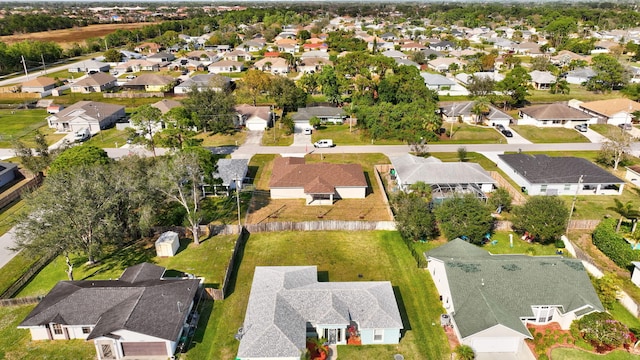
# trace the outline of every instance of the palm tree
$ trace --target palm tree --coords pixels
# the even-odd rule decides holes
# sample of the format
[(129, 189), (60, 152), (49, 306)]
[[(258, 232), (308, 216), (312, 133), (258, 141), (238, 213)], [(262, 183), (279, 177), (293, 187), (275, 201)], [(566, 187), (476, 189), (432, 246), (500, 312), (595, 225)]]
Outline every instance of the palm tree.
[(485, 97), (478, 97), (474, 102), (471, 112), (475, 115), (476, 115), (476, 123), (481, 123), (484, 116), (490, 112), (490, 101)]
[(422, 181), (418, 181), (415, 183), (410, 185), (409, 188), (412, 192), (414, 192), (418, 195), (423, 198), (426, 198), (426, 201), (430, 202), (431, 198), (432, 190), (430, 185)]
[(551, 84), (550, 89), (550, 93), (555, 94), (569, 94), (570, 90), (570, 89), (569, 85), (567, 81), (563, 79), (557, 78), (555, 83)]
[(640, 216), (640, 211), (637, 210), (630, 200), (623, 204), (619, 199), (614, 199), (615, 206), (611, 207), (607, 207), (607, 209), (615, 212), (619, 214), (620, 218), (616, 227), (616, 232), (619, 232), (623, 219), (627, 219), (632, 220), (635, 229), (635, 223)]
[(475, 359), (475, 355), (474, 351), (470, 346), (466, 345), (458, 345), (455, 349), (454, 351), (457, 356), (457, 359), (462, 360), (471, 360)]

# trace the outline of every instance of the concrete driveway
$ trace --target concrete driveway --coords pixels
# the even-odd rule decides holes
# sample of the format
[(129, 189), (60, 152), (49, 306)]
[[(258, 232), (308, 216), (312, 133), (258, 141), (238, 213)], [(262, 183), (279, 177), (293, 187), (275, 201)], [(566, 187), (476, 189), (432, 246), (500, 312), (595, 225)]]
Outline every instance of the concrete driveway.
[[(579, 132), (588, 139), (592, 143), (601, 143), (607, 140), (608, 139), (597, 132), (589, 128), (587, 128), (587, 132)], [(577, 131), (579, 130), (574, 130)]]
[[(532, 144), (532, 142), (526, 139), (514, 130), (509, 127), (505, 127), (506, 130), (510, 130), (512, 132), (513, 136), (514, 137), (509, 138), (505, 136), (500, 133), (506, 140), (507, 145), (508, 144)], [(495, 130), (499, 132), (497, 129)]]

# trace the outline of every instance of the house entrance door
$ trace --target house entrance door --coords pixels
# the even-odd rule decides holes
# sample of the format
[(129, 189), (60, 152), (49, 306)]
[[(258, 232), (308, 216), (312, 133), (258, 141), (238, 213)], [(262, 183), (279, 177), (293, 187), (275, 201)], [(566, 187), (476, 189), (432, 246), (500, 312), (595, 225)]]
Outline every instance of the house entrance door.
[(337, 330), (335, 329), (329, 329), (328, 340), (329, 344), (336, 344), (337, 342)]

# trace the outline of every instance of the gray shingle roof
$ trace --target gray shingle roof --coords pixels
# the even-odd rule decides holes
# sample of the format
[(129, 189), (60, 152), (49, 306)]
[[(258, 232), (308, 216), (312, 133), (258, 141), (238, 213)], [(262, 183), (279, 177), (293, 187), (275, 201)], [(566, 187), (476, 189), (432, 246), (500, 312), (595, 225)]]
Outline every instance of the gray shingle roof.
[(590, 311), (605, 311), (580, 260), (553, 256), (499, 255), (494, 255), (460, 239), (456, 239), (425, 254), (428, 258), (437, 259), (444, 262), (454, 308), (455, 312), (453, 316), (462, 337), (466, 337), (496, 325), (501, 324), (527, 336), (532, 337), (520, 318), (534, 316), (531, 306), (544, 305), (560, 306), (559, 311), (565, 313), (586, 308)]
[(583, 184), (620, 184), (625, 182), (605, 170), (585, 159), (573, 157), (550, 157), (546, 155), (532, 155), (520, 154), (506, 154), (498, 155), (500, 159), (513, 169), (520, 175), (527, 179), (532, 184), (558, 183), (571, 184), (578, 183), (580, 176), (583, 175)]
[(399, 177), (404, 184), (414, 184), (419, 181), (429, 184), (483, 184), (490, 183), (495, 184), (495, 180), (477, 163), (456, 162), (442, 162), (436, 158), (423, 158), (407, 154), (400, 156), (391, 158), (391, 162)]
[(318, 107), (313, 107), (299, 108), (297, 112), (291, 116), (294, 121), (301, 120), (305, 121), (310, 119), (315, 116), (318, 117), (344, 117), (346, 112), (341, 108), (325, 106), (316, 106)]
[(402, 322), (393, 291), (390, 282), (317, 282), (317, 268), (313, 266), (283, 266), (279, 267), (256, 267), (244, 321), (243, 332), (237, 357), (258, 358), (299, 357), (306, 345), (306, 323), (340, 325), (348, 326), (351, 320), (358, 322), (360, 328), (403, 328)]
[(217, 171), (212, 175), (216, 178), (222, 179), (222, 185), (228, 186), (238, 179), (242, 180), (245, 176), (247, 172), (248, 168), (248, 159), (219, 159), (217, 163)]
[(177, 340), (188, 313), (188, 309), (199, 287), (200, 279), (179, 279), (165, 280), (159, 279), (165, 269), (151, 264), (141, 264), (127, 269), (119, 280), (102, 280), (60, 281), (19, 325), (24, 327), (55, 323), (74, 325), (96, 325), (88, 337), (89, 340), (123, 329), (173, 341)]

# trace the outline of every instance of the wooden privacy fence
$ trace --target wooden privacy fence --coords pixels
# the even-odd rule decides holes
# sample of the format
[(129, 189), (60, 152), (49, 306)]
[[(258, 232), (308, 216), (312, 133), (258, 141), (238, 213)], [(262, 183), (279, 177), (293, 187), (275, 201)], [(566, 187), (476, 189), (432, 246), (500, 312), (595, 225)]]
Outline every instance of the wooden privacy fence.
[[(395, 222), (391, 221), (354, 221), (332, 220), (324, 220), (322, 221), (290, 222), (274, 222), (254, 224), (248, 224), (243, 227), (251, 233), (258, 232), (300, 231), (335, 231), (339, 230), (348, 231), (364, 231), (387, 230), (396, 230)], [(219, 225), (211, 227), (211, 234), (223, 234), (221, 235), (236, 234), (238, 231), (238, 225)]]
[(0, 299), (8, 299), (12, 297), (24, 286), (41, 270), (52, 260), (58, 255), (54, 253), (41, 258), (34, 264), (15, 282), (5, 291), (0, 295)]
[(40, 302), (44, 296), (35, 296), (31, 297), (15, 298), (8, 299), (4, 299), (0, 300), (0, 307), (14, 306), (19, 305), (24, 305), (35, 304)]
[(15, 185), (0, 196), (0, 209), (2, 209), (16, 200), (20, 199), (22, 193), (26, 190), (31, 189), (40, 185), (41, 181), (41, 177), (33, 177), (33, 178), (20, 181), (19, 183)]
[(221, 289), (215, 289), (211, 290), (211, 294), (214, 300), (223, 300), (229, 293), (229, 287), (231, 283), (232, 276), (234, 276), (234, 272), (236, 267), (236, 263), (240, 261), (240, 258), (247, 240), (250, 234), (247, 229), (243, 227), (238, 236), (235, 243), (233, 251), (225, 272), (225, 276), (222, 284)]
[(496, 181), (499, 187), (503, 187), (508, 191), (512, 198), (512, 203), (515, 205), (521, 205), (525, 203), (526, 199), (519, 189), (514, 188), (512, 184), (507, 181), (501, 174), (496, 171), (489, 171), (490, 176)]
[(600, 222), (600, 220), (571, 220), (568, 225), (568, 229), (571, 230), (594, 230)]
[(385, 187), (381, 177), (381, 173), (385, 173), (385, 174), (389, 172), (392, 166), (390, 163), (385, 165), (374, 165), (374, 172), (378, 185), (383, 197), (383, 200), (387, 209), (389, 215), (391, 219), (394, 219), (394, 215), (392, 211), (390, 206), (389, 201)]

